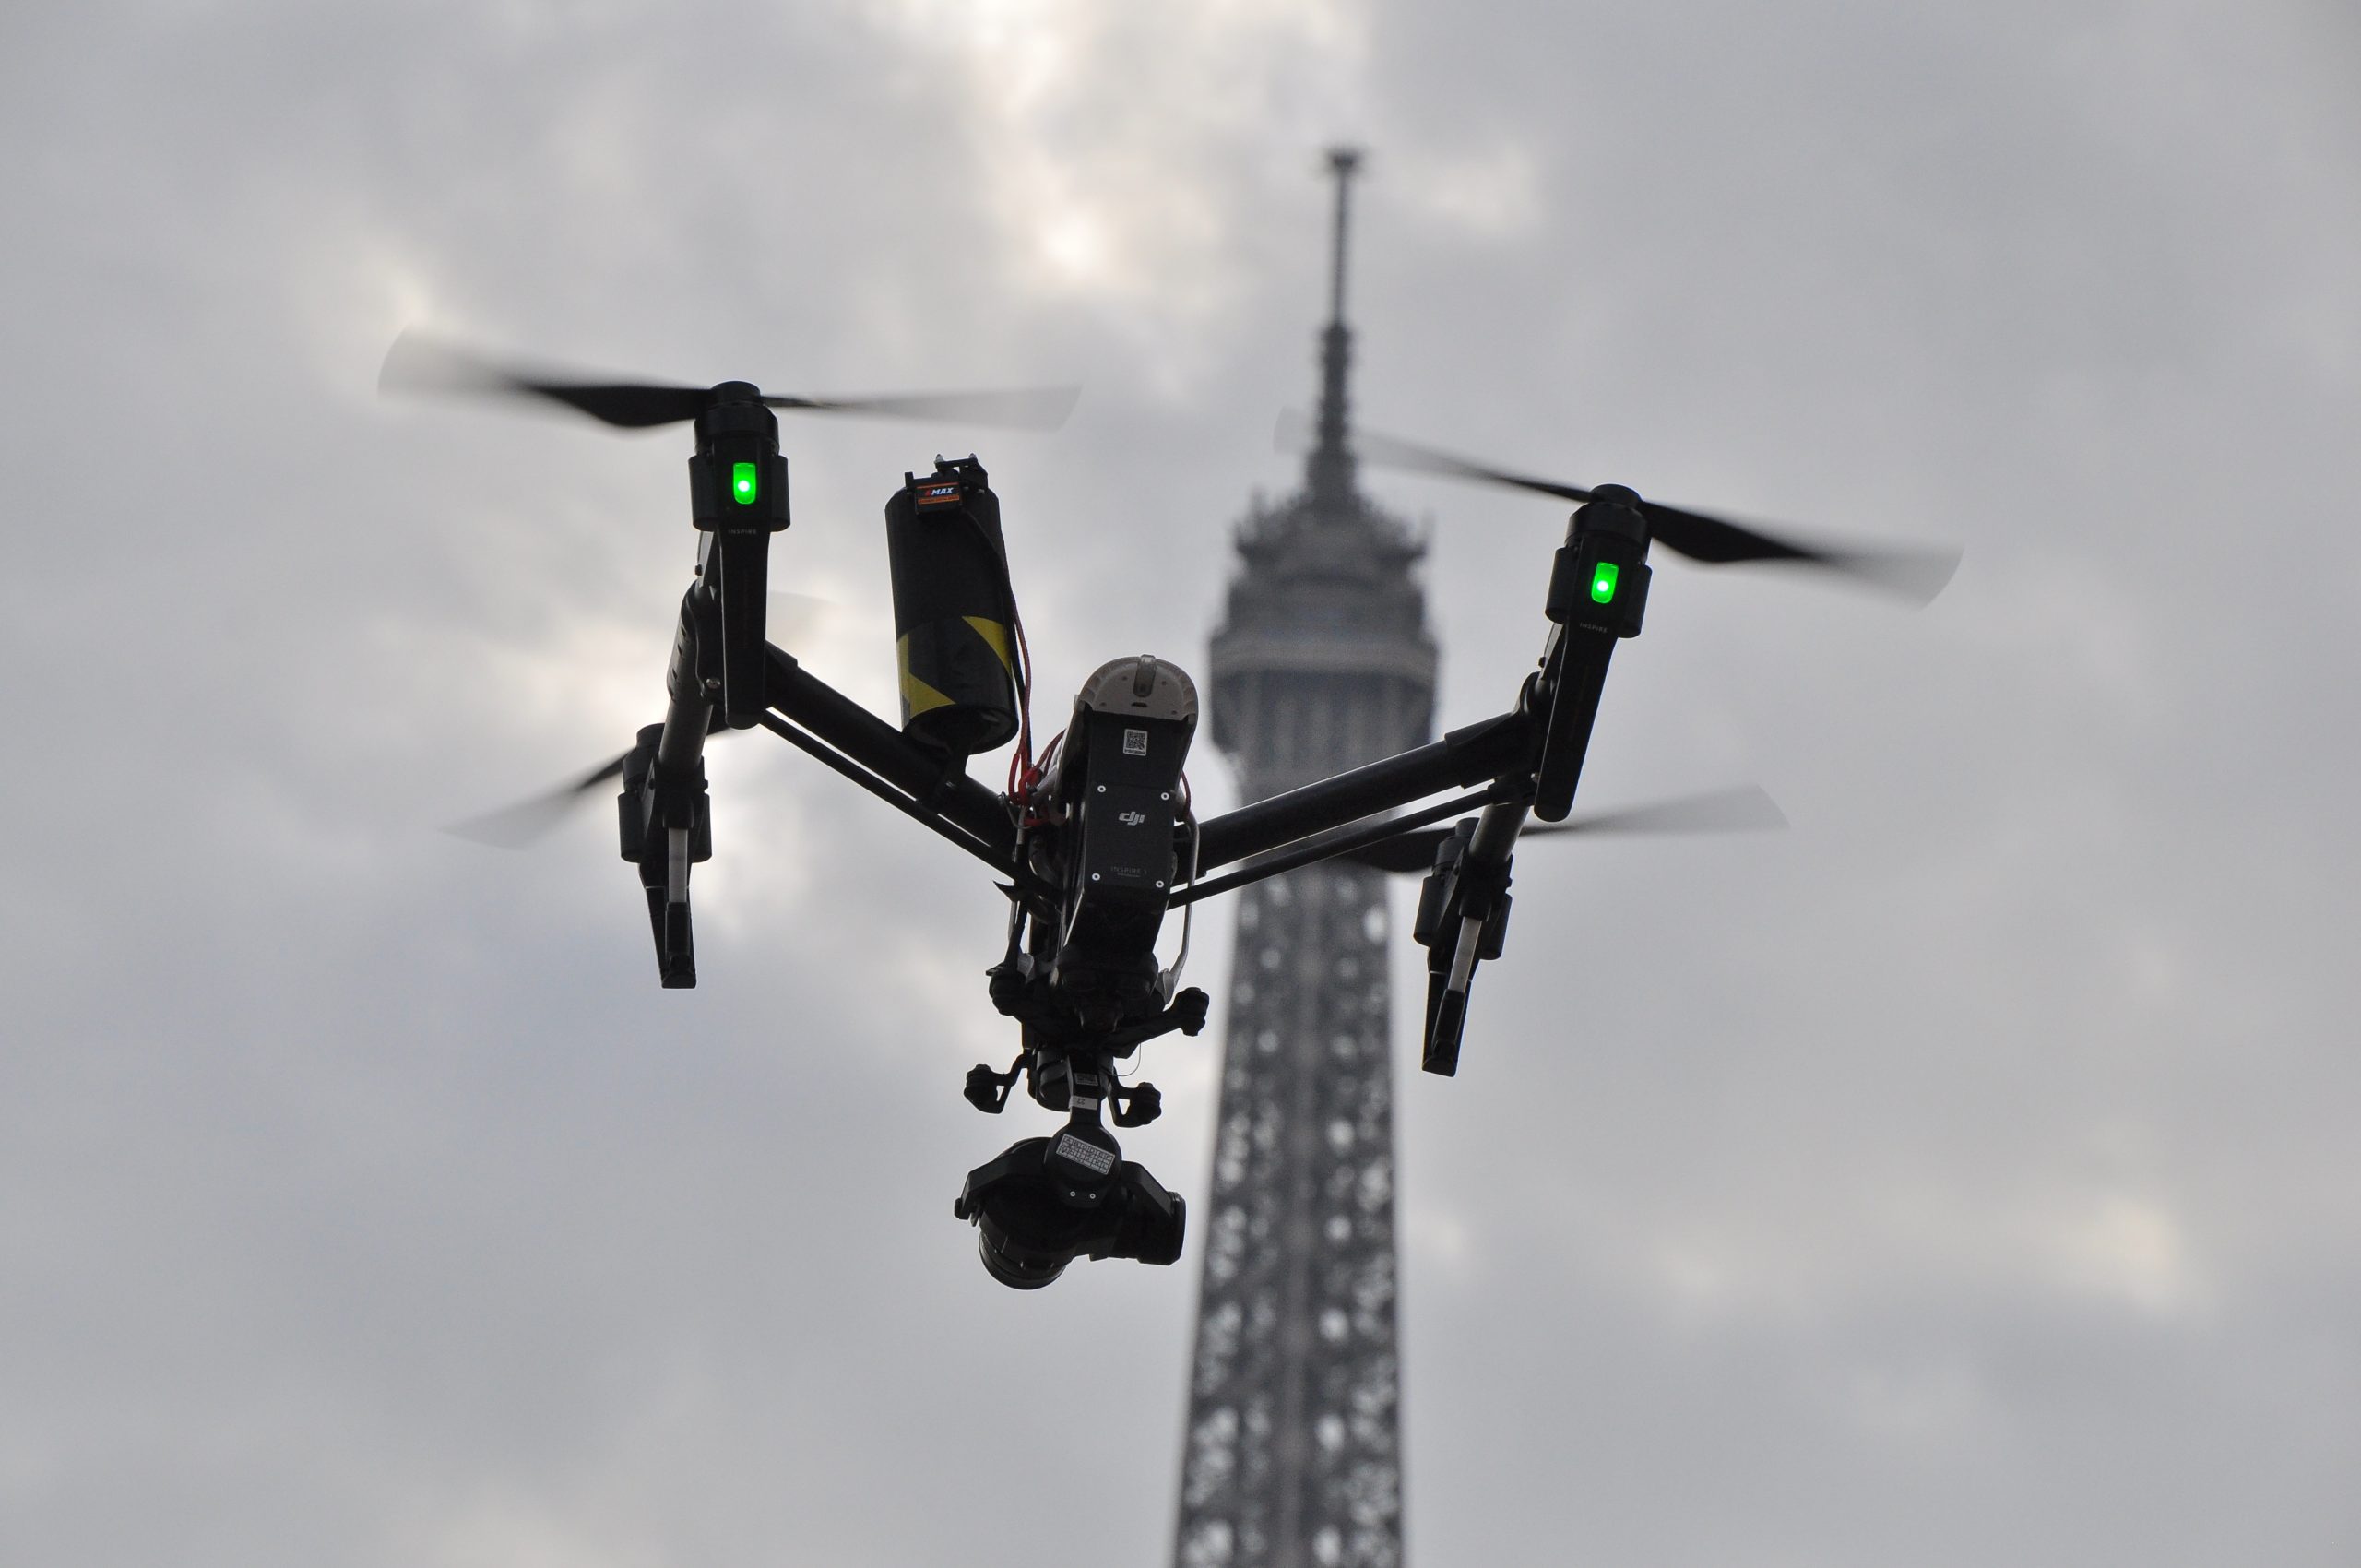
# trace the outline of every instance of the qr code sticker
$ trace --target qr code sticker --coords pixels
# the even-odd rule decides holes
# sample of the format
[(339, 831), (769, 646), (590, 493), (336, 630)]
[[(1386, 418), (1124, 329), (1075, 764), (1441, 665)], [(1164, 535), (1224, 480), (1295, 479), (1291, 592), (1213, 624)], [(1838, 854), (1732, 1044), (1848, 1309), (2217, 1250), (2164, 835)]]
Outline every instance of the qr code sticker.
[(1148, 732), (1143, 729), (1126, 728), (1123, 732), (1122, 749), (1126, 756), (1145, 756), (1148, 750)]

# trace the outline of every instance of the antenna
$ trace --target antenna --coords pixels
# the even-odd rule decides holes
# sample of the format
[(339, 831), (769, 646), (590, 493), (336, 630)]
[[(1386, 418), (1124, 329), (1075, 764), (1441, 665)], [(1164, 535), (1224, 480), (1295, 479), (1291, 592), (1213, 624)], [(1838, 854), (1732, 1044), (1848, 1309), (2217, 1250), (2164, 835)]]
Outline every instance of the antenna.
[(1356, 488), (1355, 462), (1347, 443), (1347, 388), (1351, 332), (1346, 321), (1346, 288), (1350, 184), (1363, 160), (1361, 149), (1340, 146), (1328, 150), (1325, 160), (1335, 180), (1329, 319), (1323, 331), (1321, 346), (1322, 378), (1314, 445), (1307, 462), (1307, 486), (1320, 510), (1350, 510)]

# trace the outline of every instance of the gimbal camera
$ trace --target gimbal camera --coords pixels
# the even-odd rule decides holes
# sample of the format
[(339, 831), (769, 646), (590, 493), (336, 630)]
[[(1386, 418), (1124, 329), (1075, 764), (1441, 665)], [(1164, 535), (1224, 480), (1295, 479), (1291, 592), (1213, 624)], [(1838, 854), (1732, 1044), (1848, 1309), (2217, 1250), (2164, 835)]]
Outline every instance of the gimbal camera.
[[(1430, 955), (1422, 1066), (1455, 1075), (1474, 972), (1504, 951), (1513, 849), (1522, 834), (1589, 828), (1768, 826), (1726, 818), (1726, 796), (1569, 821), (1612, 650), (1642, 629), (1654, 542), (1704, 564), (1777, 560), (1841, 573), (1925, 602), (1949, 579), (1956, 552), (1833, 550), (1651, 501), (1616, 485), (1588, 490), (1520, 476), (1362, 432), (1361, 458), (1533, 491), (1577, 503), (1548, 580), (1544, 652), (1508, 710), (1411, 750), (1199, 822), (1183, 768), (1199, 714), (1195, 686), (1179, 667), (1145, 655), (1102, 664), (1076, 696), (1065, 731), (1034, 753), (1030, 669), (990, 478), (972, 456), (908, 476), (886, 505), (902, 723), (894, 727), (815, 678), (765, 636), (769, 545), (790, 522), (775, 408), (1038, 425), (1062, 420), (1071, 392), (826, 399), (767, 396), (744, 381), (700, 387), (527, 374), (407, 336), (389, 353), (381, 386), (549, 398), (620, 427), (694, 421), (690, 503), (700, 551), (670, 652), (664, 721), (641, 731), (632, 750), (532, 807), (563, 803), (620, 776), (619, 849), (639, 871), (663, 985), (695, 985), (690, 873), (713, 853), (703, 744), (719, 731), (765, 728), (991, 867), (1011, 904), (1003, 954), (987, 972), (991, 1003), (1019, 1025), (1021, 1050), (1010, 1068), (973, 1067), (965, 1094), (981, 1111), (1001, 1113), (1020, 1078), (1033, 1101), (1066, 1121), (1052, 1136), (1025, 1138), (969, 1173), (953, 1212), (978, 1226), (980, 1256), (992, 1277), (1021, 1289), (1049, 1284), (1077, 1255), (1172, 1264), (1182, 1250), (1186, 1205), (1123, 1154), (1106, 1126), (1142, 1127), (1161, 1112), (1153, 1085), (1121, 1083), (1117, 1066), (1151, 1038), (1203, 1029), (1209, 998), (1180, 984), (1191, 906), (1204, 898), (1335, 856), (1394, 870), (1426, 869), (1413, 935)], [(967, 776), (970, 758), (1014, 741), (1005, 789), (995, 791)], [(1179, 954), (1168, 968), (1155, 955), (1166, 914), (1183, 911)]]

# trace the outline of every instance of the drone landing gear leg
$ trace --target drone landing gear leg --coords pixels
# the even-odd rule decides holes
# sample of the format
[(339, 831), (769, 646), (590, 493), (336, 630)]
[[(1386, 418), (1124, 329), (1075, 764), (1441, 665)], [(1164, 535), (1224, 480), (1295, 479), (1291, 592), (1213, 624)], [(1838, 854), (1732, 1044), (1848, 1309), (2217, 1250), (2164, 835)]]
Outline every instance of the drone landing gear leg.
[(676, 899), (666, 886), (658, 885), (647, 886), (645, 890), (658, 961), (661, 984), (666, 989), (693, 989), (696, 985), (692, 914), (684, 892)]
[(1480, 818), (1464, 820), (1438, 848), (1436, 863), (1422, 888), (1413, 935), (1428, 949), (1430, 972), (1421, 1069), (1441, 1075), (1455, 1075), (1473, 975), (1478, 961), (1501, 956), (1512, 900), (1509, 891), (1513, 845), (1526, 805), (1521, 799), (1489, 806)]
[(690, 866), (712, 857), (710, 809), (702, 750), (717, 709), (702, 699), (703, 683), (697, 671), (697, 620), (707, 609), (694, 588), (683, 603), (668, 683), (670, 697), (664, 723), (641, 729), (624, 768), (623, 787), (618, 803), (621, 856), (636, 863), (646, 896), (664, 988), (693, 989), (696, 982), (689, 894)]

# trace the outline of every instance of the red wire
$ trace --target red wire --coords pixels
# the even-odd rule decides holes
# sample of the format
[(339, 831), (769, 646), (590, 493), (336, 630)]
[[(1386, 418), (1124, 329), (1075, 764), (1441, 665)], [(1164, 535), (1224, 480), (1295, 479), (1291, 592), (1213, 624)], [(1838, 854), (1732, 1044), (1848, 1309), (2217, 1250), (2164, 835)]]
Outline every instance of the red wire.
[(1021, 802), (1026, 827), (1040, 826), (1045, 819), (1038, 809), (1036, 799), (1059, 754), (1065, 732), (1062, 731), (1045, 747), (1038, 764), (1029, 767), (1012, 798)]
[(1010, 760), (1007, 788), (1011, 799), (1019, 799), (1030, 790), (1024, 782), (1032, 770), (1030, 728), (1031, 667), (1029, 650), (1020, 618), (1012, 610), (1012, 621), (1016, 636), (1018, 653), (1018, 680), (1020, 701), (1020, 731), (1017, 746)]

